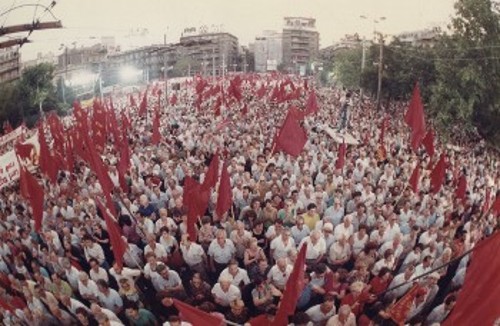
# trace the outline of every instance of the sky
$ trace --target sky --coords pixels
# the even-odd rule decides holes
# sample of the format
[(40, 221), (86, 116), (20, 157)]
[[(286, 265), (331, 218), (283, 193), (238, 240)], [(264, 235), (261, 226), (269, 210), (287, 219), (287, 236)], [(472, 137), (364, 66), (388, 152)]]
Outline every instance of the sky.
[[(177, 42), (184, 28), (216, 25), (222, 30), (238, 37), (241, 45), (247, 45), (265, 30), (282, 30), (284, 16), (312, 17), (316, 19), (316, 27), (320, 34), (320, 47), (326, 47), (341, 39), (346, 34), (357, 33), (368, 38), (372, 37), (374, 28), (388, 35), (395, 35), (402, 32), (418, 30), (434, 26), (445, 27), (454, 13), (453, 5), (456, 0), (245, 0), (58, 0), (52, 11), (55, 16), (62, 21), (64, 28), (56, 30), (35, 31), (29, 38), (33, 43), (23, 45), (21, 50), (22, 60), (29, 60), (35, 58), (38, 52), (52, 52), (58, 55), (62, 50), (61, 43), (70, 46), (82, 46), (98, 43), (103, 36), (114, 36), (118, 43), (122, 43), (124, 49), (130, 47), (163, 42), (165, 34), (168, 42)], [(5, 11), (13, 6), (37, 3), (48, 5), (52, 0), (0, 0), (0, 27), (31, 22), (35, 13), (35, 7), (24, 7), (2, 15)], [(130, 30), (148, 29), (147, 37), (130, 37)], [(387, 18), (376, 25), (372, 22), (379, 17)], [(52, 18), (47, 12), (41, 20), (46, 21)], [(41, 15), (43, 8), (36, 12), (37, 17)], [(361, 15), (367, 16), (369, 19), (360, 19)]]

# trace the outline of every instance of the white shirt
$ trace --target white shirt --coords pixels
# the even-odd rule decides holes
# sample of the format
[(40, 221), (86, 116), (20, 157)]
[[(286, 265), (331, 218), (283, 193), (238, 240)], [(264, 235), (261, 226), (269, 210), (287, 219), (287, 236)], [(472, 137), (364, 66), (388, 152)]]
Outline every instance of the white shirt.
[(153, 250), (150, 245), (147, 245), (144, 249), (144, 255), (148, 254), (149, 252), (153, 252), (157, 258), (161, 259), (163, 258), (167, 258), (168, 256), (168, 255), (164, 247), (160, 244), (156, 243), (155, 249)]
[(216, 263), (221, 264), (227, 264), (232, 258), (235, 253), (235, 247), (233, 243), (230, 239), (226, 239), (224, 247), (221, 247), (215, 238), (211, 243), (208, 250), (208, 255), (212, 257)]
[(99, 267), (97, 272), (95, 272), (93, 268), (90, 269), (89, 274), (90, 278), (94, 281), (96, 282), (100, 279), (106, 280), (107, 284), (109, 280), (107, 272), (101, 267)]
[(88, 262), (91, 258), (94, 258), (98, 260), (99, 264), (103, 263), (105, 259), (104, 252), (102, 248), (99, 244), (95, 243), (93, 243), (92, 247), (85, 247), (84, 250), (85, 256)]
[(321, 237), (313, 246), (310, 236), (309, 236), (304, 239), (300, 242), (299, 248), (300, 248), (305, 244), (303, 243), (307, 243), (306, 258), (307, 260), (317, 259), (326, 253), (326, 244), (325, 239)]
[(141, 275), (141, 271), (139, 270), (123, 267), (121, 272), (122, 273), (118, 274), (113, 267), (109, 270), (109, 274), (114, 277), (118, 284), (121, 286), (119, 281), (122, 279), (127, 279), (130, 284), (135, 284), (135, 278), (140, 276)]
[(322, 305), (318, 304), (310, 308), (306, 311), (306, 313), (310, 318), (313, 323), (320, 323), (323, 321), (327, 320), (334, 315), (335, 315), (336, 309), (334, 304), (333, 309), (326, 314), (325, 314), (321, 311), (320, 306)]
[(151, 280), (154, 287), (156, 291), (162, 291), (170, 289), (178, 286), (183, 283), (182, 282), (177, 272), (173, 271), (174, 270), (169, 270), (169, 274), (168, 279), (166, 279), (156, 272), (151, 273)]
[(238, 286), (243, 282), (244, 286), (250, 283), (250, 278), (249, 280), (248, 274), (246, 270), (238, 267), (238, 271), (235, 276), (229, 273), (229, 268), (225, 268), (221, 273), (219, 277), (219, 279), (221, 279), (226, 277), (232, 278), (232, 284), (236, 286)]
[(123, 306), (123, 301), (120, 296), (116, 290), (110, 288), (109, 291), (108, 295), (106, 295), (99, 291), (98, 300), (102, 303), (103, 307), (104, 307), (113, 311), (116, 311)]
[(79, 292), (82, 297), (89, 296), (97, 296), (99, 293), (98, 287), (94, 281), (89, 279), (86, 286), (80, 280), (78, 283), (78, 290)]
[(340, 240), (343, 236), (345, 239), (349, 239), (350, 237), (354, 232), (353, 225), (351, 224), (347, 227), (345, 227), (344, 223), (340, 223), (342, 224), (337, 225), (334, 230), (334, 235), (336, 240)]
[(293, 269), (292, 265), (288, 264), (286, 267), (284, 272), (280, 270), (278, 266), (274, 265), (269, 271), (267, 277), (273, 285), (280, 289), (284, 288), (289, 277)]
[(216, 283), (211, 291), (214, 296), (220, 300), (221, 300), (221, 305), (225, 307), (229, 306), (230, 303), (235, 300), (241, 298), (241, 293), (239, 289), (239, 288), (232, 284), (230, 286), (227, 292), (224, 292), (221, 287), (220, 283)]
[(288, 256), (288, 252), (295, 249), (295, 242), (292, 237), (289, 237), (286, 244), (283, 241), (281, 236), (280, 236), (272, 240), (270, 245), (270, 249), (274, 251), (273, 254), (273, 258), (276, 260), (280, 258), (284, 258)]
[(189, 248), (186, 246), (181, 244), (180, 247), (184, 260), (185, 261), (187, 265), (192, 266), (202, 263), (205, 253), (202, 246), (196, 243), (191, 242)]

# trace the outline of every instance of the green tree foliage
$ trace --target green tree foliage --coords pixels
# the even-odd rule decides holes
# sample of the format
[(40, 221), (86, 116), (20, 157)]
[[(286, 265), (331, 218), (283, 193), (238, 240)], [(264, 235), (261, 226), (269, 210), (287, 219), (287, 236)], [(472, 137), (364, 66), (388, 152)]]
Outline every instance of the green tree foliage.
[(49, 64), (39, 64), (39, 65), (25, 69), (22, 74), (21, 78), (17, 81), (4, 84), (0, 87), (0, 123), (8, 119), (13, 126), (16, 126), (24, 120), (28, 126), (32, 126), (39, 116), (41, 111), (59, 110), (59, 106), (56, 94), (56, 89), (53, 83), (53, 79), (54, 67)]
[[(452, 20), (451, 27), (453, 34), (449, 35), (444, 35), (435, 50), (439, 60), (436, 60), (436, 82), (431, 87), (432, 94), (430, 104), (432, 112), (440, 126), (454, 131), (465, 131), (475, 128), (485, 137), (498, 147), (500, 143), (500, 38), (499, 13), (494, 8), (491, 0), (459, 0), (455, 5), (457, 16)], [(454, 125), (460, 125), (460, 128), (450, 129)]]
[(361, 47), (357, 48), (347, 49), (342, 49), (338, 51), (335, 55), (333, 71), (337, 82), (343, 86), (349, 89), (357, 89), (360, 87), (361, 75), (361, 69), (362, 51)]

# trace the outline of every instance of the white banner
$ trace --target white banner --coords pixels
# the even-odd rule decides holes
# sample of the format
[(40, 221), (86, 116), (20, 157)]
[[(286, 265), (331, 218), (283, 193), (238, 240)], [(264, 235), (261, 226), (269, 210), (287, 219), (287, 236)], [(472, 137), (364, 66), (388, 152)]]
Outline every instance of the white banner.
[(24, 125), (22, 125), (17, 128), (9, 133), (0, 137), (0, 147), (1, 147), (7, 144), (21, 136), (24, 130)]
[[(15, 150), (11, 150), (0, 156), (0, 189), (12, 184), (20, 178), (20, 169), (18, 161), (15, 154)], [(33, 170), (38, 163), (38, 160), (40, 148), (38, 140), (38, 133), (34, 133), (36, 134), (31, 137), (22, 144), (32, 144), (33, 146), (32, 152), (30, 155), (30, 160), (25, 163), (29, 170)]]

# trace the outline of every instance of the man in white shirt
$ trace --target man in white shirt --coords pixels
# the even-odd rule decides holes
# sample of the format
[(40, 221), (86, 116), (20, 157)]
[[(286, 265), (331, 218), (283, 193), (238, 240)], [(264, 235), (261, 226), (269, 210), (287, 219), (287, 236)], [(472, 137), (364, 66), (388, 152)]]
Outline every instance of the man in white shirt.
[(208, 253), (210, 260), (210, 267), (213, 272), (218, 276), (234, 256), (236, 252), (235, 247), (233, 243), (230, 239), (226, 239), (226, 235), (225, 230), (218, 230), (216, 235), (216, 239), (212, 240), (209, 246)]
[(353, 226), (351, 222), (351, 216), (345, 216), (343, 222), (335, 227), (334, 232), (334, 236), (337, 241), (343, 237), (347, 239), (348, 239), (354, 234), (354, 230)]
[(271, 252), (271, 256), (274, 260), (278, 260), (279, 258), (283, 258), (288, 256), (288, 252), (295, 249), (295, 243), (288, 229), (284, 229), (281, 235), (277, 237), (271, 242), (270, 246)]
[(292, 265), (288, 264), (287, 258), (279, 258), (276, 263), (269, 271), (267, 275), (268, 280), (277, 288), (283, 291), (287, 281), (293, 269)]
[(108, 284), (103, 280), (99, 280), (96, 282), (99, 290), (98, 298), (101, 303), (105, 308), (110, 310), (117, 314), (121, 312), (123, 308), (123, 301), (117, 291), (109, 288)]
[(230, 303), (237, 299), (241, 299), (241, 293), (238, 287), (232, 284), (232, 279), (229, 277), (224, 277), (219, 280), (219, 283), (215, 284), (211, 291), (214, 298), (215, 303), (223, 307), (229, 307)]
[(87, 235), (83, 237), (83, 244), (85, 256), (88, 262), (89, 262), (91, 258), (95, 258), (99, 263), (99, 265), (102, 265), (105, 261), (105, 257), (104, 252), (102, 248), (99, 244), (95, 243), (90, 235)]
[(222, 271), (220, 275), (219, 279), (232, 279), (232, 284), (240, 287), (240, 288), (250, 283), (250, 278), (249, 280), (248, 274), (246, 270), (238, 267), (238, 262), (234, 259), (232, 259), (229, 263), (227, 268)]
[(178, 273), (174, 271), (169, 269), (165, 264), (161, 264), (157, 267), (156, 272), (152, 272), (152, 283), (154, 287), (157, 292), (161, 292), (165, 291), (171, 293), (183, 292), (184, 290), (181, 279), (178, 274)]
[(330, 318), (326, 324), (326, 326), (356, 326), (356, 319), (355, 315), (351, 312), (351, 307), (348, 305), (343, 305), (338, 309), (338, 314)]
[(145, 255), (151, 252), (154, 253), (157, 258), (158, 259), (166, 263), (168, 258), (168, 254), (163, 246), (157, 243), (154, 234), (153, 236), (152, 234), (147, 236), (148, 245), (146, 245), (144, 249), (144, 253)]
[(318, 263), (322, 261), (326, 252), (326, 243), (320, 231), (315, 230), (311, 232), (310, 236), (306, 237), (302, 241), (299, 245), (299, 250), (305, 244), (307, 244), (306, 257), (306, 262), (309, 264), (314, 264)]
[(90, 301), (91, 300), (95, 300), (97, 297), (99, 293), (98, 287), (94, 281), (89, 279), (88, 275), (85, 272), (81, 272), (79, 278), (78, 286), (78, 290), (81, 296), (85, 299)]
[(315, 325), (319, 325), (330, 319), (331, 317), (335, 315), (336, 309), (334, 303), (334, 299), (331, 295), (327, 295), (324, 302), (320, 304), (314, 306), (308, 309), (306, 313), (310, 318), (310, 319)]
[(97, 259), (93, 258), (89, 259), (89, 264), (91, 268), (89, 272), (90, 278), (95, 282), (96, 282), (101, 279), (105, 280), (108, 284), (109, 278), (107, 273), (106, 270), (99, 266)]
[(308, 226), (304, 224), (304, 220), (303, 217), (298, 217), (295, 225), (290, 230), (292, 238), (293, 238), (295, 243), (299, 243), (310, 234), (310, 231)]
[(206, 270), (205, 266), (207, 262), (207, 258), (202, 246), (189, 240), (189, 234), (183, 234), (181, 241), (180, 248), (184, 261), (189, 266), (191, 270), (200, 273), (204, 277), (206, 277)]
[(141, 275), (141, 271), (139, 270), (129, 268), (120, 266), (119, 266), (116, 262), (110, 270), (109, 269), (109, 274), (114, 278), (121, 288), (121, 285), (120, 280), (123, 279), (127, 279), (130, 285), (131, 284), (135, 284), (135, 280)]

